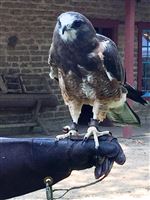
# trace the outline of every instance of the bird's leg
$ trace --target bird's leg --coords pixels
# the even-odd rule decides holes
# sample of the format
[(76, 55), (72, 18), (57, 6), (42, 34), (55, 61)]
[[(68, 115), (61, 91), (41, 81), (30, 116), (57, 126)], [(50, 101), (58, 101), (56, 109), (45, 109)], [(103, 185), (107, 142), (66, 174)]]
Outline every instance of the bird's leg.
[[(105, 112), (101, 112), (100, 113), (100, 108), (102, 108), (102, 106), (99, 102), (95, 101), (97, 102), (94, 102), (93, 109), (93, 120), (92, 118), (89, 124), (89, 127), (86, 134), (85, 133), (84, 140), (86, 140), (92, 135), (93, 135), (95, 144), (95, 148), (98, 149), (99, 145), (98, 136), (106, 134), (109, 134), (109, 131), (99, 131), (99, 121), (103, 121), (104, 120), (106, 116)], [(101, 113), (101, 115), (99, 114)]]
[(74, 101), (69, 101), (68, 104), (69, 109), (71, 117), (72, 117), (72, 122), (71, 126), (66, 126), (64, 127), (64, 131), (67, 133), (56, 136), (57, 139), (63, 139), (67, 137), (73, 136), (77, 136), (78, 134), (78, 130), (77, 125), (78, 127), (78, 121), (81, 111), (82, 104), (78, 102)]

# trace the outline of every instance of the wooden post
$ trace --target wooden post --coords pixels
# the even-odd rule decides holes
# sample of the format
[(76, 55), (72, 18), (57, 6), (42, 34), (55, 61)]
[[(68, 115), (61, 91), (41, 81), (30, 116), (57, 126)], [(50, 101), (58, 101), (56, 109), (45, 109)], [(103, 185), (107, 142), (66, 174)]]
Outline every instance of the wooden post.
[[(127, 78), (127, 82), (132, 85), (133, 85), (134, 79), (134, 39), (135, 21), (135, 0), (125, 0), (125, 50), (124, 65), (126, 70)], [(131, 136), (132, 134), (132, 129), (129, 127), (125, 127), (123, 130), (123, 136), (127, 138)], [(129, 102), (130, 104), (131, 106), (131, 102)]]
[(127, 75), (127, 79), (128, 83), (133, 84), (134, 78), (133, 70), (134, 66), (134, 39), (135, 21), (135, 0), (126, 0), (125, 3), (125, 56), (124, 63)]

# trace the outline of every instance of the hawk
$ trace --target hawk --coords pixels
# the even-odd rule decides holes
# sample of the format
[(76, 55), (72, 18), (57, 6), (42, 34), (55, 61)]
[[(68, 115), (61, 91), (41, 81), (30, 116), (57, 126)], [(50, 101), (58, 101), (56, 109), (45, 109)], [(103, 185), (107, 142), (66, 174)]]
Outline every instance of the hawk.
[(93, 106), (93, 117), (90, 122), (87, 131), (85, 135), (85, 139), (89, 138), (93, 134), (95, 142), (95, 146), (97, 149), (99, 145), (97, 137), (97, 134), (103, 134), (107, 132), (100, 132), (97, 125), (104, 120), (106, 116), (114, 122), (121, 125), (140, 125), (140, 119), (127, 103), (127, 97), (144, 105), (147, 102), (141, 97), (142, 93), (131, 87), (126, 81), (125, 71), (122, 65), (120, 57), (115, 43), (110, 39), (102, 35), (97, 34), (91, 22), (83, 15), (77, 12), (65, 12), (60, 15), (57, 20), (53, 35), (52, 42), (50, 49), (48, 62), (50, 66), (50, 77), (58, 80), (62, 95), (65, 103), (68, 107), (72, 118), (72, 124), (68, 133), (64, 135), (57, 136), (58, 139), (71, 135), (75, 135), (78, 133), (77, 128), (78, 121), (83, 104), (85, 104)]

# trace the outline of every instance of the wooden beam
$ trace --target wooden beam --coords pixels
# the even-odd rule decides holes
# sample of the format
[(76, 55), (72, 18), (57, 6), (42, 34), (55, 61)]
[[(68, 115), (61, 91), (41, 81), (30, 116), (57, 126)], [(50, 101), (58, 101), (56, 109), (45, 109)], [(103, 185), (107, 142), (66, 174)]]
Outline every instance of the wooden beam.
[[(134, 81), (134, 41), (135, 23), (135, 5), (136, 1), (134, 0), (125, 0), (125, 48), (124, 65), (126, 70), (127, 78), (127, 82), (132, 85), (133, 85)], [(123, 130), (123, 135), (126, 139), (127, 138), (131, 137), (132, 133), (133, 132), (131, 127), (125, 127)], [(131, 102), (128, 103), (131, 105)]]
[(25, 123), (21, 123), (7, 124), (0, 124), (0, 128), (14, 128), (27, 127), (33, 127), (37, 126), (37, 122), (29, 122)]
[(127, 82), (131, 84), (133, 84), (134, 80), (134, 61), (134, 41), (135, 23), (135, 0), (125, 0), (125, 54), (124, 65), (126, 70), (127, 76)]

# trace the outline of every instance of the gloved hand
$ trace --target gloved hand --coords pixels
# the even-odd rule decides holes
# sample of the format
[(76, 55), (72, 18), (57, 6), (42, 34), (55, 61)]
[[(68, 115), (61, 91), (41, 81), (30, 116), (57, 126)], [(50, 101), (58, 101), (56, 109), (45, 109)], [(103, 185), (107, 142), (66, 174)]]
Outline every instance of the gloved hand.
[(110, 171), (114, 161), (117, 163), (122, 165), (125, 161), (125, 156), (121, 147), (116, 139), (109, 135), (99, 136), (99, 140), (100, 146), (96, 151), (93, 139), (90, 139), (84, 143), (82, 139), (76, 140), (66, 139), (57, 141), (53, 138), (0, 138), (0, 199), (4, 199), (13, 197), (25, 194), (45, 187), (44, 181), (45, 177), (50, 176), (53, 180), (52, 185), (67, 177), (71, 174), (72, 170), (79, 170), (88, 168), (96, 166), (95, 171), (95, 177), (99, 178), (104, 175), (107, 175)]

